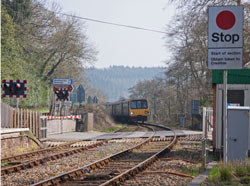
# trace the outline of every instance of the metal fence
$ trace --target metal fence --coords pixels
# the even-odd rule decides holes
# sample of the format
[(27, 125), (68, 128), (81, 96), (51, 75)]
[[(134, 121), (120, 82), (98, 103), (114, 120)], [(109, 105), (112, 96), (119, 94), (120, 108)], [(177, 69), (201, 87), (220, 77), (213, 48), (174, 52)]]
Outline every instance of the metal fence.
[(39, 139), (40, 137), (40, 127), (41, 129), (40, 122), (40, 113), (36, 111), (32, 111), (27, 109), (17, 109), (13, 108), (6, 104), (2, 102), (1, 103), (1, 127), (4, 128), (29, 128), (30, 130), (33, 134), (35, 136)]
[(213, 129), (213, 108), (211, 107), (203, 107), (203, 128), (202, 126), (203, 130), (203, 137), (206, 138), (208, 137), (209, 134), (210, 136)]

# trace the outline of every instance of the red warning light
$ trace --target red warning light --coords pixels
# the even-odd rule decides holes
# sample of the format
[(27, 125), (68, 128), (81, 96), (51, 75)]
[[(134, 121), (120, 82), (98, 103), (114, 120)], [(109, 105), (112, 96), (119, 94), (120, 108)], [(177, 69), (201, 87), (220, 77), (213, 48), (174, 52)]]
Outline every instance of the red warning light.
[(19, 83), (17, 83), (15, 84), (16, 88), (20, 88), (21, 86), (21, 84)]

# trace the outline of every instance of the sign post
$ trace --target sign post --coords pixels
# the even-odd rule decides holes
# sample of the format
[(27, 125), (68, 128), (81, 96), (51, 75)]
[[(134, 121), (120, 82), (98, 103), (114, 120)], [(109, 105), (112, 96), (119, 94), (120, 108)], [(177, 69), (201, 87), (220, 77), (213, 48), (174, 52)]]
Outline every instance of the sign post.
[(57, 102), (58, 100), (62, 101), (66, 100), (69, 101), (69, 94), (73, 89), (73, 85), (72, 87), (73, 81), (72, 79), (53, 79), (53, 84), (54, 88), (53, 86), (54, 91), (57, 96), (57, 100), (56, 98)]
[(227, 139), (228, 141), (227, 132), (228, 127), (227, 124), (227, 69), (242, 69), (243, 47), (243, 6), (216, 6), (214, 7), (209, 7), (208, 12), (208, 65), (208, 69), (220, 69), (224, 70), (224, 86), (223, 109), (223, 137), (224, 139), (223, 144), (223, 148), (224, 166), (227, 162)]
[(227, 70), (224, 70), (224, 75), (223, 73), (224, 77), (223, 76), (224, 80), (223, 79), (224, 86), (224, 96), (223, 109), (224, 107), (223, 112), (223, 128), (224, 128), (223, 132), (224, 138), (223, 137), (224, 141), (223, 140), (224, 148), (223, 153), (224, 165), (228, 164), (227, 163), (227, 154), (228, 150), (227, 145), (228, 138), (227, 133), (228, 126), (227, 115)]
[[(60, 116), (61, 114), (63, 106), (64, 108), (64, 115), (65, 113), (65, 106), (64, 102), (70, 100), (70, 92), (73, 91), (73, 80), (71, 79), (66, 79), (60, 78), (58, 79), (53, 79), (52, 83), (54, 92), (55, 94), (54, 98), (56, 101), (60, 101), (60, 104), (58, 109), (60, 112)], [(61, 130), (62, 132), (62, 129)]]

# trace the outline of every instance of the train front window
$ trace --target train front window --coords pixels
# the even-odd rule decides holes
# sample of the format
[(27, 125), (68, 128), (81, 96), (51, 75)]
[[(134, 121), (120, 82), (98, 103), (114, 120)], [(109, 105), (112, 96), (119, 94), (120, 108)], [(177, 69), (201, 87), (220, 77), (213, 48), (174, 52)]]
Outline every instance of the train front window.
[(136, 109), (136, 101), (132, 101), (131, 104), (131, 109)]
[(146, 109), (147, 107), (147, 101), (145, 100), (135, 100), (131, 102), (131, 109)]

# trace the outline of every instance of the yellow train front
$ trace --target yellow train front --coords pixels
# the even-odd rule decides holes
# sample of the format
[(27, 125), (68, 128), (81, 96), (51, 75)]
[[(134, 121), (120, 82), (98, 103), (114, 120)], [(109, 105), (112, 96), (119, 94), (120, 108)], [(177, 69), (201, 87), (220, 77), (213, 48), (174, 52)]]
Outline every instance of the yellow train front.
[(146, 99), (131, 99), (127, 100), (124, 100), (112, 103), (105, 104), (109, 113), (113, 116), (116, 121), (123, 122), (130, 122), (134, 121), (135, 122), (140, 121), (145, 122), (143, 121), (147, 121), (147, 117), (149, 116), (149, 110), (148, 103)]

